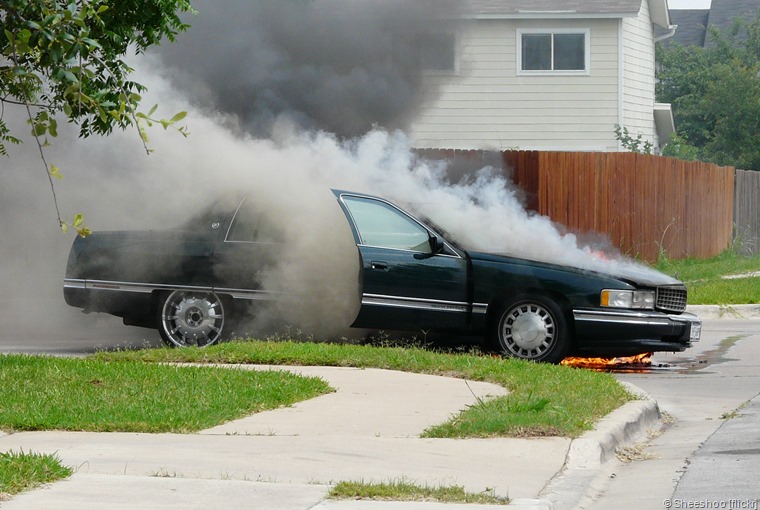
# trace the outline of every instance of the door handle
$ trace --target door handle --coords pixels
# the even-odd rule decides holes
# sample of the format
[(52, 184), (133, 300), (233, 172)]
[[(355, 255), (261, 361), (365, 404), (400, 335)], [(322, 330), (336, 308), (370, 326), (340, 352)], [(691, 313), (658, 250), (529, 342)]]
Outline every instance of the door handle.
[(370, 268), (374, 270), (387, 271), (389, 267), (388, 263), (384, 262), (374, 261), (370, 263)]

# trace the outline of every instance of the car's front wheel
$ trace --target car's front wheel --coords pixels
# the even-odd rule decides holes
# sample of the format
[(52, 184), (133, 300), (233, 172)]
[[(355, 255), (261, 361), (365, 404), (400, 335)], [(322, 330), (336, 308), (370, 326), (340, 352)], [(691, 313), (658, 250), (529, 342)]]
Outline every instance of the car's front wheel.
[(566, 357), (570, 349), (570, 340), (565, 315), (559, 306), (551, 299), (541, 296), (518, 296), (503, 306), (498, 316), (493, 333), (493, 342), (498, 350), (505, 355), (526, 360), (557, 363)]
[(201, 347), (215, 344), (220, 341), (225, 322), (225, 310), (222, 302), (214, 292), (207, 292), (176, 290), (164, 296), (159, 307), (159, 330), (162, 340), (171, 347), (197, 346)]

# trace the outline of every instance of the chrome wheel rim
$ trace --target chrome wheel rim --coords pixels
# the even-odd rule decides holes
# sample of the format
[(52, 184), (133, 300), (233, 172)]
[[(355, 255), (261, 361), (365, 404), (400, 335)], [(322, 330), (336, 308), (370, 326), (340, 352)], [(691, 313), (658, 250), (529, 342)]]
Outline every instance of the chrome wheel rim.
[(524, 303), (512, 307), (502, 318), (500, 329), (500, 340), (507, 353), (513, 356), (530, 360), (541, 359), (555, 344), (557, 331), (555, 319), (548, 309), (537, 303)]
[(175, 291), (166, 299), (162, 312), (162, 328), (168, 339), (177, 346), (204, 346), (213, 344), (219, 341), (224, 323), (224, 309), (222, 303), (214, 293), (199, 293), (184, 291)]

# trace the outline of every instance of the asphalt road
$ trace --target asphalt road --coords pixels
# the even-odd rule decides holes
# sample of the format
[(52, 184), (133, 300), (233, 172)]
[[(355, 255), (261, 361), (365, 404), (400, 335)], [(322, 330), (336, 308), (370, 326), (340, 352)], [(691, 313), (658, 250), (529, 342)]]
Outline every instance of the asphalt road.
[(690, 350), (676, 354), (658, 354), (653, 357), (653, 368), (634, 373), (617, 373), (616, 378), (630, 383), (650, 394), (658, 403), (667, 423), (661, 431), (654, 431), (638, 445), (625, 453), (625, 460), (612, 463), (605, 474), (598, 480), (596, 496), (583, 507), (590, 510), (605, 510), (611, 508), (618, 510), (699, 508), (760, 509), (760, 352), (760, 320), (705, 320), (702, 341)]
[(85, 355), (104, 349), (128, 349), (149, 346), (157, 347), (163, 345), (156, 330), (123, 325), (120, 318), (98, 313), (86, 314), (65, 304), (61, 297), (0, 299), (0, 352), (61, 355)]

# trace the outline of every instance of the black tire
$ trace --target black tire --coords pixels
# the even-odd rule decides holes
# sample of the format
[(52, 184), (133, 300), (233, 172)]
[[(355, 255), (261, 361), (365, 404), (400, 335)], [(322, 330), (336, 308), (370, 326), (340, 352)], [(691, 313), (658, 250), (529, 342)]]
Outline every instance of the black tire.
[(550, 298), (542, 296), (529, 296), (521, 295), (511, 300), (501, 308), (492, 332), (492, 344), (502, 355), (538, 362), (558, 363), (569, 354), (571, 343), (565, 315), (560, 307)]
[(158, 309), (158, 328), (162, 339), (169, 347), (177, 347), (194, 346), (203, 347), (218, 343), (221, 339), (226, 321), (225, 314), (225, 308), (220, 298), (212, 292), (207, 292), (187, 290), (177, 290), (160, 297)]

